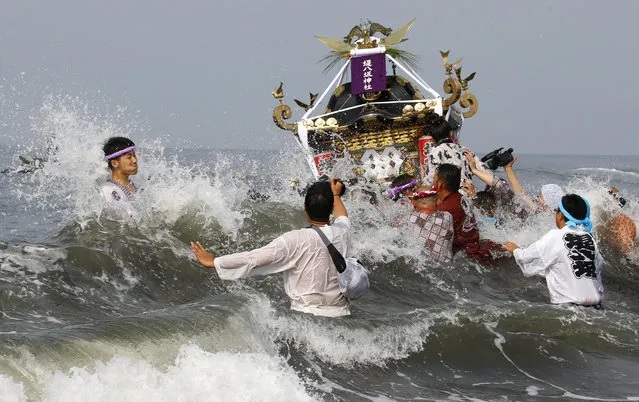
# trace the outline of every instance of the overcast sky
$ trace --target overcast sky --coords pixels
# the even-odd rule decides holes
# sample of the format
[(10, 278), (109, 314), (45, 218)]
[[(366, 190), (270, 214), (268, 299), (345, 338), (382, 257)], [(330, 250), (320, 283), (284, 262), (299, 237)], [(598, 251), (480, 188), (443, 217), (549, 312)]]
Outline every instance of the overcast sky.
[[(444, 76), (439, 50), (451, 49), (452, 57), (464, 57), (464, 73), (478, 72), (470, 87), (479, 100), (479, 113), (465, 124), (462, 141), (478, 153), (503, 145), (513, 146), (518, 153), (637, 154), (636, 99), (639, 92), (637, 41), (639, 37), (639, 1), (379, 1), (321, 1), (284, 0), (272, 1), (236, 0), (227, 2), (147, 0), (73, 1), (3, 1), (0, 16), (0, 142), (10, 143), (13, 130), (29, 136), (27, 127), (18, 122), (41, 104), (46, 94), (78, 96), (95, 108), (129, 107), (131, 123), (146, 128), (146, 138), (156, 133), (173, 146), (200, 146), (216, 148), (279, 148), (291, 144), (290, 133), (274, 127), (270, 113), (276, 104), (270, 93), (283, 80), (287, 102), (293, 107), (293, 97), (306, 101), (309, 92), (320, 92), (331, 82), (332, 74), (324, 74), (318, 61), (328, 49), (312, 35), (340, 38), (364, 18), (396, 29), (416, 17), (403, 48), (420, 56), (421, 75), (439, 93)], [(294, 106), (298, 118), (302, 110)]]

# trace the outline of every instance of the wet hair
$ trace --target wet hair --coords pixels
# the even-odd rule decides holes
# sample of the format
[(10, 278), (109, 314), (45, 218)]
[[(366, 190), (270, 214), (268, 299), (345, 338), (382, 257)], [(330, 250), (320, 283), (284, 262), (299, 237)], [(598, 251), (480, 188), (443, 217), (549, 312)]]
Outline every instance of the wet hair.
[(304, 204), (307, 215), (313, 220), (318, 221), (328, 221), (333, 209), (333, 196), (330, 183), (327, 181), (319, 181), (314, 183), (308, 188), (306, 192)]
[(439, 117), (441, 118), (435, 120), (431, 123), (431, 127), (429, 127), (429, 132), (428, 134), (432, 137), (436, 144), (438, 144), (445, 139), (449, 138), (452, 130), (450, 125), (443, 117)]
[[(134, 142), (129, 139), (125, 137), (110, 137), (103, 146), (103, 150), (105, 157), (129, 147), (134, 146)], [(110, 169), (113, 170), (113, 166), (111, 164), (111, 160), (117, 160), (119, 157), (106, 161)]]
[(409, 174), (403, 174), (398, 176), (391, 182), (390, 187), (391, 188), (402, 186), (407, 184), (416, 179), (415, 178), (414, 176)]
[(476, 193), (476, 199), (474, 200), (475, 206), (485, 212), (491, 212), (494, 207), (495, 209), (496, 202), (494, 194), (490, 192), (483, 190)]
[(436, 207), (437, 198), (437, 194), (433, 194), (431, 195), (416, 199), (413, 201), (416, 206), (423, 207)]
[(438, 165), (437, 172), (437, 177), (444, 182), (446, 190), (453, 192), (457, 192), (459, 190), (461, 182), (461, 169), (453, 164), (445, 164)]
[[(585, 219), (587, 214), (587, 207), (586, 203), (582, 197), (576, 194), (568, 194), (563, 196), (561, 200), (562, 207), (574, 218), (580, 220)], [(567, 219), (564, 215), (564, 221), (567, 221)]]

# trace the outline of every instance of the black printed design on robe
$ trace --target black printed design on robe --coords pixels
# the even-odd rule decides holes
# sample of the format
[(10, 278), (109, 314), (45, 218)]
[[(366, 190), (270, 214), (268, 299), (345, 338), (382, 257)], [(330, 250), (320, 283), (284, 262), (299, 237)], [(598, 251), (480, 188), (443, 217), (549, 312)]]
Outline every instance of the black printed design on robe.
[[(445, 160), (448, 160), (453, 159), (453, 156), (446, 151), (448, 150), (445, 150), (443, 151)], [(442, 160), (442, 159), (440, 156), (440, 160)], [(441, 156), (441, 152), (440, 155)]]
[(440, 165), (446, 163), (453, 164), (461, 169), (461, 179), (464, 180), (472, 181), (472, 173), (469, 162), (466, 159), (463, 153), (467, 148), (464, 147), (458, 144), (448, 143), (444, 143), (432, 148), (428, 156), (424, 174), (424, 178), (427, 183), (432, 183), (436, 169)]
[(579, 234), (569, 232), (563, 235), (564, 244), (568, 252), (568, 256), (572, 261), (572, 268), (574, 275), (578, 278), (596, 279), (597, 277), (595, 262), (595, 244), (593, 238), (588, 234)]

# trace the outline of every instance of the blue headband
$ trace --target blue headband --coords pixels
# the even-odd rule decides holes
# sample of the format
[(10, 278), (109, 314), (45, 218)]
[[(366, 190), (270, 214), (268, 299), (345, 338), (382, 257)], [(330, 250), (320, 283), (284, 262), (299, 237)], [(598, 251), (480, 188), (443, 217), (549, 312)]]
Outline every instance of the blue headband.
[(577, 226), (585, 226), (587, 232), (590, 233), (592, 229), (592, 223), (589, 217), (590, 215), (590, 206), (588, 202), (585, 198), (580, 196), (586, 205), (586, 214), (585, 218), (581, 220), (574, 218), (571, 214), (567, 212), (563, 205), (562, 201), (560, 200), (558, 207), (562, 213), (568, 220), (565, 225), (571, 228), (577, 228)]

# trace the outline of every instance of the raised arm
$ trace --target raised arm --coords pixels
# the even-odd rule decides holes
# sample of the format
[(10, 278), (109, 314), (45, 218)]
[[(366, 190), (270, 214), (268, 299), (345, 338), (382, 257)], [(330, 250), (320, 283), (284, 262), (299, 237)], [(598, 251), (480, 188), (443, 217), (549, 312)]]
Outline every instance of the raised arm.
[(468, 150), (464, 151), (464, 155), (468, 161), (470, 167), (473, 174), (489, 186), (494, 184), (494, 175), (489, 172), (482, 170), (478, 169), (475, 159), (472, 153)]
[(342, 216), (348, 216), (347, 211), (341, 199), (341, 193), (345, 185), (337, 178), (331, 178), (330, 182), (334, 200), (333, 211), (334, 218), (336, 219)]
[(517, 156), (515, 156), (512, 161), (505, 165), (504, 166), (504, 170), (506, 173), (508, 181), (513, 191), (517, 194), (525, 194), (524, 190), (516, 175), (514, 171), (513, 166), (517, 159)]
[(505, 165), (504, 166), (504, 170), (506, 173), (509, 184), (514, 193), (519, 195), (531, 208), (535, 209), (537, 206), (526, 194), (514, 171), (513, 166), (517, 159), (517, 156), (515, 156), (512, 161)]

